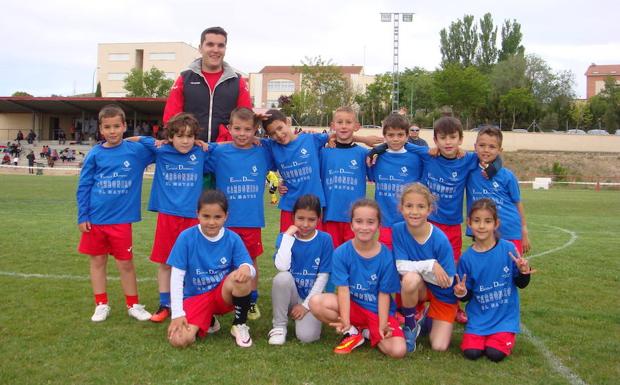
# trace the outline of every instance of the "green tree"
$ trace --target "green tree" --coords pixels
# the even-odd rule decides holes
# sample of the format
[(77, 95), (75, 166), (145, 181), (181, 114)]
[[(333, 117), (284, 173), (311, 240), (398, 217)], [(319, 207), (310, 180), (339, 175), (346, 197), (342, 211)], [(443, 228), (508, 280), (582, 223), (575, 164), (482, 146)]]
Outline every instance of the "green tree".
[(95, 93), (95, 97), (102, 97), (101, 84), (102, 83), (98, 82), (97, 85)]
[(515, 55), (523, 56), (525, 49), (521, 44), (522, 36), (520, 22), (519, 24), (514, 18), (512, 21), (508, 20), (504, 21), (501, 32), (502, 41), (501, 42), (501, 48), (499, 52), (499, 61), (505, 60), (509, 57)]
[(132, 97), (167, 97), (169, 91), (173, 84), (173, 80), (165, 78), (165, 72), (154, 67), (152, 67), (149, 71), (145, 72), (134, 67), (124, 81), (124, 87), (128, 92), (127, 96)]
[(486, 13), (479, 22), (480, 30), (478, 37), (480, 44), (475, 61), (483, 72), (488, 73), (496, 62), (498, 57), (497, 40), (497, 27), (494, 26), (492, 16), (490, 13)]
[(459, 64), (465, 67), (472, 65), (475, 59), (478, 45), (478, 39), (477, 26), (474, 22), (474, 15), (464, 15), (463, 19), (458, 19), (450, 25), (448, 33), (445, 28), (440, 31), (440, 49), (442, 56), (442, 67), (452, 64)]
[(527, 113), (530, 109), (534, 107), (535, 99), (529, 90), (524, 88), (516, 88), (511, 90), (506, 94), (501, 96), (500, 99), (501, 104), (505, 111), (509, 112), (512, 117), (512, 123), (511, 130), (515, 128), (517, 116)]
[(364, 94), (362, 95), (358, 95), (355, 99), (356, 103), (360, 106), (362, 116), (360, 117), (363, 122), (370, 122), (374, 125), (378, 125), (384, 117), (388, 115), (391, 109), (392, 73), (385, 73), (376, 76), (374, 82), (368, 85)]
[(422, 109), (426, 112), (434, 108), (435, 104), (433, 100), (433, 78), (432, 73), (419, 67), (411, 69), (407, 68), (400, 75), (400, 94), (399, 99), (402, 105), (408, 108), (411, 115), (415, 115), (416, 110)]
[(339, 67), (333, 64), (331, 60), (327, 61), (323, 60), (320, 56), (313, 58), (307, 58), (302, 61), (302, 87), (305, 92), (315, 95), (316, 99), (309, 100), (305, 107), (308, 113), (317, 116), (319, 125), (329, 122), (330, 114), (336, 109), (341, 106), (351, 104), (353, 100), (353, 93), (350, 85)]
[(15, 97), (32, 97), (34, 96), (26, 92), (22, 91), (16, 91), (10, 96)]
[(475, 67), (462, 68), (458, 65), (448, 65), (448, 66), (442, 70), (436, 71), (433, 76), (435, 92), (434, 96), (436, 103), (440, 106), (451, 106), (453, 110), (457, 115), (467, 118), (466, 126), (468, 127), (470, 117), (475, 119), (477, 110), (486, 104), (490, 90), (488, 78)]
[(570, 117), (573, 124), (575, 128), (580, 129), (585, 129), (590, 128), (594, 120), (590, 109), (588, 103), (578, 100), (571, 103), (570, 113)]

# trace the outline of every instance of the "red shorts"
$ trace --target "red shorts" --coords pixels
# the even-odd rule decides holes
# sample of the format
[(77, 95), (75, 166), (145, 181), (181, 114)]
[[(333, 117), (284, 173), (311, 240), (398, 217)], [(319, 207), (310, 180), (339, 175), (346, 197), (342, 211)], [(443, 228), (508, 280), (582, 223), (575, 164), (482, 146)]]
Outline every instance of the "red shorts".
[(254, 259), (263, 253), (262, 235), (261, 228), (228, 227), (228, 229), (234, 232), (239, 235), (245, 246), (251, 258)]
[(383, 244), (391, 250), (393, 249), (392, 238), (392, 231), (391, 227), (385, 227), (381, 226), (379, 230), (379, 236), (378, 241)]
[(462, 230), (460, 224), (450, 225), (443, 224), (431, 221), (430, 222), (441, 230), (447, 237), (453, 249), (454, 259), (457, 263), (461, 255), (462, 243)]
[(508, 356), (510, 355), (514, 346), (516, 337), (515, 333), (505, 332), (499, 332), (491, 335), (483, 336), (468, 333), (464, 333), (461, 345), (461, 351), (472, 349), (475, 350), (483, 350), (487, 347), (493, 348), (500, 351)]
[(508, 241), (514, 244), (517, 250), (520, 254), (523, 254), (523, 249), (522, 240), (520, 239), (510, 239)]
[(439, 320), (451, 323), (454, 323), (458, 308), (458, 303), (451, 304), (442, 301), (436, 298), (427, 287), (426, 293), (426, 297), (425, 301), (429, 302), (428, 316), (435, 320)]
[(91, 224), (91, 231), (82, 234), (78, 247), (78, 252), (92, 256), (112, 254), (116, 260), (131, 260), (133, 256), (132, 251), (132, 226), (130, 222), (129, 224), (123, 224), (101, 225)]
[(222, 295), (222, 291), (227, 275), (216, 288), (206, 293), (188, 298), (183, 301), (183, 308), (186, 314), (187, 323), (198, 326), (199, 330), (198, 337), (204, 337), (210, 325), (211, 319), (213, 315), (219, 315), (231, 312), (234, 308), (232, 304), (228, 304), (224, 299)]
[[(369, 329), (371, 346), (375, 346), (381, 341), (381, 337), (379, 333), (379, 319), (378, 314), (372, 312), (364, 308), (353, 301), (350, 301), (350, 323), (361, 331), (363, 329)], [(394, 316), (388, 316), (388, 324), (392, 329), (392, 337), (404, 337), (404, 334), (397, 320)]]
[(349, 240), (354, 238), (354, 234), (351, 228), (351, 223), (347, 222), (342, 222), (328, 221), (323, 223), (323, 230), (331, 235), (334, 247), (335, 248), (339, 246)]
[[(280, 217), (280, 231), (281, 233), (287, 231), (290, 226), (294, 224), (294, 221), (293, 212), (284, 210), (281, 210)], [(323, 230), (322, 222), (320, 217), (319, 220), (317, 224), (317, 229), (319, 230)]]
[(158, 213), (155, 235), (150, 260), (157, 263), (164, 264), (167, 260), (174, 244), (179, 235), (182, 231), (199, 223), (196, 218), (189, 218), (166, 214), (164, 213)]

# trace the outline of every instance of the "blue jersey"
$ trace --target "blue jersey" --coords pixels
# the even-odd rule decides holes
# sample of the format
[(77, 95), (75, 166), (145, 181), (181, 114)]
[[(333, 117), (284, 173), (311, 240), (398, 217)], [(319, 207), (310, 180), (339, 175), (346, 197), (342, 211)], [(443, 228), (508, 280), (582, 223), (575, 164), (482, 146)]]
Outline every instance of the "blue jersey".
[(499, 239), (495, 247), (485, 252), (477, 252), (471, 247), (461, 256), (458, 266), (458, 273), (460, 277), (467, 273), (466, 282), (467, 290), (472, 292), (472, 297), (465, 308), (468, 315), (468, 321), (465, 327), (465, 332), (483, 336), (503, 332), (519, 333), (520, 329), (519, 293), (514, 282), (519, 273), (517, 266), (511, 258), (509, 252), (516, 256), (517, 254), (515, 246), (506, 240)]
[[(333, 244), (331, 237), (328, 233), (317, 230), (316, 235), (311, 239), (307, 240), (295, 239), (291, 251), (291, 264), (289, 270), (294, 279), (298, 294), (301, 299), (305, 299), (314, 285), (318, 273), (330, 273), (332, 264)], [(282, 233), (280, 233), (276, 241), (276, 250), (279, 250), (282, 239)]]
[(141, 194), (144, 169), (154, 161), (154, 157), (141, 143), (123, 141), (117, 146), (108, 148), (100, 144), (91, 149), (84, 160), (80, 175), (76, 196), (78, 207), (78, 224), (88, 221), (94, 224), (121, 224), (141, 221)]
[[(423, 243), (419, 243), (410, 233), (405, 222), (400, 222), (392, 226), (392, 239), (395, 259), (400, 260), (421, 261), (435, 259), (441, 266), (449, 277), (454, 277), (456, 270), (452, 248), (446, 235), (438, 228), (431, 224), (431, 233), (428, 239)], [(443, 302), (448, 303), (456, 303), (458, 299), (454, 296), (452, 287), (447, 288), (443, 288), (428, 282), (424, 282), (431, 291), (434, 296)]]
[(472, 152), (467, 152), (463, 158), (448, 159), (442, 156), (432, 157), (427, 153), (428, 148), (406, 144), (406, 149), (422, 155), (424, 166), (422, 176), (422, 181), (437, 198), (436, 205), (437, 209), (428, 218), (435, 222), (447, 225), (453, 225), (463, 223), (463, 202), (466, 182), (470, 172), (477, 169), (478, 161), (477, 155)]
[(350, 222), (350, 205), (355, 201), (366, 196), (366, 181), (367, 169), (365, 161), (368, 150), (357, 145), (347, 148), (323, 148), (320, 150), (321, 162), (321, 173), (326, 203), (326, 208), (323, 215), (323, 221)]
[(202, 181), (204, 172), (205, 154), (201, 147), (194, 146), (188, 153), (184, 154), (175, 149), (172, 144), (167, 144), (157, 148), (153, 137), (142, 136), (139, 141), (153, 153), (156, 159), (156, 167), (150, 197), (148, 210), (188, 218), (197, 218), (196, 206), (202, 190)]
[(214, 242), (207, 239), (200, 230), (200, 224), (184, 230), (177, 239), (170, 253), (167, 264), (186, 272), (184, 279), (184, 299), (208, 292), (216, 288), (230, 273), (245, 263), (252, 265), (252, 261), (240, 237), (226, 228), (222, 238)]
[[(400, 292), (400, 283), (392, 252), (382, 244), (381, 251), (376, 255), (370, 258), (366, 258), (359, 255), (352, 245), (352, 241), (348, 241), (336, 249), (333, 256), (331, 280), (335, 286), (349, 286), (351, 300), (365, 309), (378, 314), (378, 299), (379, 293), (391, 294)], [(395, 302), (390, 298), (390, 314), (395, 313)]]
[(232, 144), (215, 145), (211, 143), (207, 163), (207, 171), (215, 173), (216, 187), (226, 195), (229, 203), (228, 216), (225, 226), (230, 227), (261, 228), (265, 226), (264, 213), (264, 200), (265, 178), (270, 169), (274, 169), (268, 150), (260, 146), (256, 146), (246, 149), (237, 148)]
[[(518, 181), (514, 174), (506, 168), (502, 168), (498, 172), (491, 180), (487, 179), (479, 172), (472, 172), (469, 177), (467, 183), (467, 212), (469, 213), (472, 204), (477, 200), (484, 198), (491, 198), (495, 203), (498, 210), (498, 216), (500, 220), (499, 234), (501, 238), (513, 240), (520, 240), (522, 237), (522, 222), (517, 205), (520, 201), (520, 190)], [(467, 227), (467, 235), (472, 235), (471, 229)]]
[(318, 197), (323, 208), (325, 205), (325, 200), (321, 180), (320, 172), (319, 151), (326, 143), (328, 139), (328, 134), (314, 134), (300, 133), (297, 138), (286, 145), (282, 145), (272, 140), (264, 140), (263, 145), (267, 147), (271, 152), (276, 166), (288, 190), (281, 198), (278, 207), (282, 210), (289, 211), (293, 210), (294, 204), (299, 197), (306, 194), (312, 194)]
[(371, 167), (369, 174), (370, 179), (375, 182), (375, 199), (380, 206), (382, 218), (381, 221), (383, 227), (391, 227), (394, 223), (404, 220), (398, 208), (400, 196), (405, 185), (415, 182), (420, 180), (422, 169), (422, 161), (419, 154), (407, 152), (392, 152), (388, 151), (377, 158), (375, 165)]

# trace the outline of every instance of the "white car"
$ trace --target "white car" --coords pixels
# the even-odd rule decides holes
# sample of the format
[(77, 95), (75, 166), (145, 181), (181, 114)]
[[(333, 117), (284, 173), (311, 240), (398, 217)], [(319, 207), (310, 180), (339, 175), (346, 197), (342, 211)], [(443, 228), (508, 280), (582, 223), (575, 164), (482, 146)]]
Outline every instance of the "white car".
[(592, 129), (594, 130), (590, 130), (586, 133), (589, 135), (609, 135), (609, 134), (606, 130), (598, 129)]
[(578, 129), (571, 129), (567, 131), (567, 134), (580, 135), (586, 135), (586, 132), (584, 130)]

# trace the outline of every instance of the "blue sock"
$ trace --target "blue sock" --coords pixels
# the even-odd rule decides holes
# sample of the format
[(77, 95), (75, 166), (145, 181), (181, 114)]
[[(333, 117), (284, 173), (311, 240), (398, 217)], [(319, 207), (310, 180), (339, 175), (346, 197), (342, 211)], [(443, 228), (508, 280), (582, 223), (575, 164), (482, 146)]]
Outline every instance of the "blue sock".
[(161, 306), (170, 307), (171, 305), (171, 299), (170, 292), (160, 292), (159, 297), (160, 295), (160, 304)]
[(257, 290), (253, 290), (250, 294), (250, 303), (252, 304), (256, 304), (258, 299), (259, 295)]
[(411, 329), (415, 328), (416, 324), (415, 316), (416, 314), (416, 308), (414, 307), (401, 307), (401, 312), (405, 319), (405, 326), (409, 327)]

